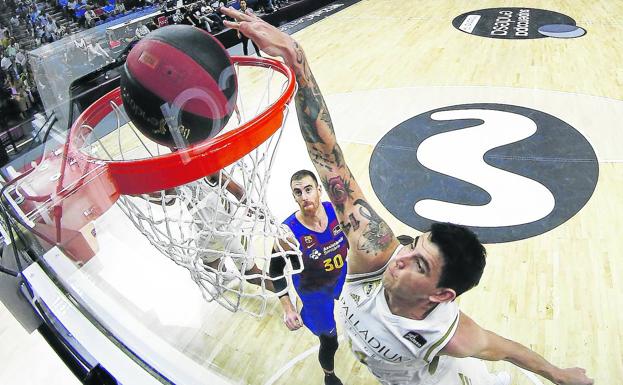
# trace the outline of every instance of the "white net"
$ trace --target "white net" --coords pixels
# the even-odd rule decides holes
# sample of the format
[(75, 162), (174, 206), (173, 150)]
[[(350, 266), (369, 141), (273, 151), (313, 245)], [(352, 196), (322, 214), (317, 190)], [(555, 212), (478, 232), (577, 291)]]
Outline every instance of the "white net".
[[(290, 230), (275, 219), (266, 203), (266, 195), (275, 153), (281, 138), (280, 128), (272, 136), (239, 160), (215, 173), (174, 188), (137, 195), (122, 195), (116, 203), (145, 237), (164, 255), (188, 270), (207, 301), (215, 301), (231, 311), (242, 311), (261, 317), (266, 309), (268, 297), (283, 293), (274, 293), (272, 281), (285, 279), (288, 283), (292, 274), (298, 272), (292, 266), (302, 266), (298, 243), (291, 235)], [(127, 160), (158, 156), (172, 151), (168, 148), (157, 144), (144, 137), (127, 118), (122, 107), (109, 100), (113, 112), (107, 119), (117, 121), (117, 129), (105, 135), (94, 135), (102, 128), (86, 127), (93, 135), (85, 141), (81, 150), (94, 158), (106, 160)], [(236, 66), (240, 86), (236, 112), (220, 135), (238, 127), (273, 104), (282, 93), (270, 91), (274, 89), (283, 90), (287, 78), (270, 68)], [(269, 271), (272, 259), (284, 259), (287, 264), (283, 274), (271, 276)], [(291, 258), (297, 258), (299, 263), (292, 263)]]

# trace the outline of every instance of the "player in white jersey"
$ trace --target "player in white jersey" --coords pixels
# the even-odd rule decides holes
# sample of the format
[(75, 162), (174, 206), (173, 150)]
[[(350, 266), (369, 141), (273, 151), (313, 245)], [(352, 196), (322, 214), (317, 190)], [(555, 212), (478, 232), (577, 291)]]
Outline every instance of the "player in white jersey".
[[(221, 295), (222, 287), (232, 283), (236, 283), (243, 279), (253, 284), (260, 284), (260, 279), (247, 277), (253, 275), (259, 275), (263, 272), (256, 266), (253, 259), (249, 255), (244, 240), (232, 230), (239, 226), (238, 219), (232, 213), (236, 201), (225, 195), (230, 193), (238, 202), (245, 203), (246, 195), (244, 189), (224, 173), (215, 173), (177, 188), (177, 193), (174, 189), (143, 195), (149, 200), (155, 203), (161, 204), (164, 196), (165, 205), (175, 204), (174, 196), (180, 199), (180, 204), (187, 208), (189, 214), (193, 221), (193, 228), (196, 233), (192, 238), (197, 244), (187, 250), (196, 252), (197, 263), (204, 268), (199, 272), (191, 272), (191, 274), (198, 274), (197, 279), (209, 277), (210, 285), (204, 287), (213, 299)], [(272, 282), (266, 282), (267, 289), (272, 290)]]
[(594, 383), (581, 368), (558, 368), (528, 348), (482, 328), (457, 308), (455, 298), (478, 283), (485, 265), (485, 250), (473, 233), (465, 227), (449, 224), (434, 224), (430, 230), (403, 247), (384, 220), (372, 209), (345, 162), (325, 103), (300, 45), (289, 36), (251, 14), (244, 14), (236, 10), (221, 8), (221, 12), (237, 21), (225, 23), (249, 37), (267, 54), (281, 57), (294, 71), (299, 86), (295, 99), (300, 127), (311, 158), (334, 206), (350, 245), (347, 282), (342, 292), (340, 310), (354, 354), (385, 384), (491, 385), (497, 383), (508, 384), (510, 380), (489, 375), (481, 360), (505, 360), (542, 376), (559, 385), (589, 385)]
[[(385, 273), (394, 274), (390, 267), (404, 247), (399, 245), (386, 265), (374, 272), (347, 275), (347, 280), (340, 301), (339, 309), (351, 349), (360, 362), (364, 363), (383, 384), (459, 384), (490, 385), (505, 384), (508, 380), (508, 376), (502, 373), (495, 375), (490, 374), (482, 361), (469, 358), (457, 358), (439, 354), (457, 330), (460, 312), (456, 303), (452, 301), (439, 303), (422, 319), (413, 319), (393, 314), (388, 305), (383, 279)], [(447, 225), (437, 225), (435, 229), (442, 228)], [(418, 243), (414, 240), (408, 247)]]
[[(216, 173), (180, 188), (188, 190), (180, 195), (185, 200), (190, 213), (195, 219), (195, 225), (198, 231), (196, 238), (199, 251), (198, 256), (209, 273), (213, 269), (222, 273), (219, 278), (214, 277), (215, 287), (210, 293), (214, 296), (218, 295), (221, 286), (225, 286), (231, 281), (239, 282), (241, 275), (254, 275), (263, 273), (249, 255), (243, 239), (231, 231), (239, 225), (235, 216), (231, 214), (234, 201), (222, 195), (223, 189), (235, 197), (238, 202), (245, 203), (246, 195), (244, 189), (224, 173)], [(245, 278), (248, 282), (259, 285), (261, 280), (257, 278)], [(232, 261), (237, 271), (225, 264), (227, 259)], [(267, 288), (272, 289), (272, 282), (266, 282)], [(212, 224), (209, 229), (204, 228), (206, 223)], [(187, 193), (189, 197), (184, 198)]]

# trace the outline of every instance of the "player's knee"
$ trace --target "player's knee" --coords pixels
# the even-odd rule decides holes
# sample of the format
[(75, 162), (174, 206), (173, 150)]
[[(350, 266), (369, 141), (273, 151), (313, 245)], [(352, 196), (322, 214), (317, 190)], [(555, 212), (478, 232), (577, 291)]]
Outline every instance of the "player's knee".
[(321, 351), (324, 351), (332, 355), (337, 351), (339, 345), (338, 343), (338, 339), (337, 335), (324, 335), (324, 334), (319, 336), (320, 340), (320, 347)]

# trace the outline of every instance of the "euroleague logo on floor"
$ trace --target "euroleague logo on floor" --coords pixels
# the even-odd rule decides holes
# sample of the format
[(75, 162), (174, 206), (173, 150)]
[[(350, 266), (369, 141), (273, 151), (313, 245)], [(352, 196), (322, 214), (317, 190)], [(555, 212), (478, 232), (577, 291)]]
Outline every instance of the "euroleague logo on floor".
[(385, 207), (400, 221), (420, 231), (426, 231), (433, 222), (452, 222), (469, 226), (484, 243), (508, 242), (542, 234), (562, 224), (579, 212), (591, 197), (597, 183), (599, 171), (595, 150), (581, 133), (563, 120), (541, 111), (525, 107), (505, 104), (478, 103), (449, 106), (422, 113), (403, 122), (389, 131), (376, 145), (370, 161), (370, 177), (374, 191)]
[(587, 31), (576, 25), (575, 19), (557, 12), (546, 10), (522, 7), (520, 8), (510, 7), (508, 8), (493, 8), (467, 12), (455, 18), (452, 23), (454, 27), (466, 33), (483, 37), (502, 39), (535, 39), (548, 37), (561, 38), (573, 38), (583, 36)]

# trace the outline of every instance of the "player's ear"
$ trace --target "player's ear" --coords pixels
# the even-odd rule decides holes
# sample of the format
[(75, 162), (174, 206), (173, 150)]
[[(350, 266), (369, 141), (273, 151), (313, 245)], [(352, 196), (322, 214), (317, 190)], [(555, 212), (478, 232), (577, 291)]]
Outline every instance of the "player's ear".
[(429, 296), (429, 300), (436, 303), (449, 302), (453, 301), (456, 297), (456, 293), (453, 289), (449, 288), (438, 288), (436, 292)]

